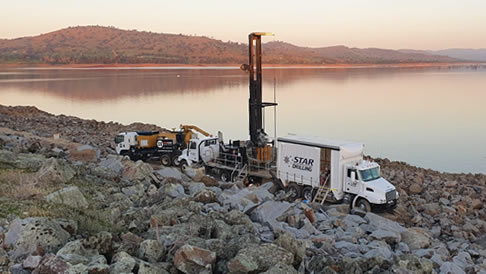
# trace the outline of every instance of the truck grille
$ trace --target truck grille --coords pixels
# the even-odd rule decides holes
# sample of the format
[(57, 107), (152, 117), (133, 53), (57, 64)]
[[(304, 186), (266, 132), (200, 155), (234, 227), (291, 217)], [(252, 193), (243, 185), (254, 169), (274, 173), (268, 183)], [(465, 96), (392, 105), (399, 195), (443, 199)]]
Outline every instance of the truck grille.
[(398, 197), (396, 197), (396, 191), (394, 190), (390, 190), (392, 191), (388, 191), (386, 194), (386, 200), (389, 201), (394, 200)]

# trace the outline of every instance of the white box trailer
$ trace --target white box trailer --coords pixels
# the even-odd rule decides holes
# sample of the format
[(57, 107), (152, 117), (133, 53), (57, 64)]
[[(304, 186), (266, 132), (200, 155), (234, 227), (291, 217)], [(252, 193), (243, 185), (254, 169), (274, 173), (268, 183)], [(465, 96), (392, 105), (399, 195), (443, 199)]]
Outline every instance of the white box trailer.
[(292, 191), (293, 196), (310, 200), (320, 188), (330, 188), (328, 198), (335, 202), (339, 201), (350, 202), (352, 206), (358, 206), (365, 210), (369, 211), (374, 207), (383, 207), (388, 208), (396, 206), (398, 194), (394, 186), (380, 176), (380, 166), (376, 163), (363, 160), (363, 143), (329, 140), (318, 137), (292, 135), (278, 138), (277, 177), (288, 191)]

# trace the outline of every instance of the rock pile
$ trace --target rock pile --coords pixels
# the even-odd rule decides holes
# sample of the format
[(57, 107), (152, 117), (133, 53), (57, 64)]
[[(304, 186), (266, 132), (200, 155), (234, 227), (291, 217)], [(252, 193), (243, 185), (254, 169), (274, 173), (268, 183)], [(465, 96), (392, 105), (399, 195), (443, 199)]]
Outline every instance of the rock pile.
[(0, 271), (16, 273), (486, 273), (486, 218), (485, 199), (486, 175), (440, 173), (378, 158), (383, 176), (395, 184), (400, 192), (399, 204), (394, 213), (366, 213), (349, 209), (348, 205), (328, 205), (321, 207), (299, 201), (282, 201), (271, 183), (243, 188), (193, 172), (191, 177), (173, 168), (166, 168), (109, 154), (108, 136), (103, 136), (103, 130), (114, 130), (110, 135), (121, 129), (122, 125), (101, 123), (63, 116), (53, 116), (34, 109), (0, 107), (0, 125), (35, 133), (34, 139), (51, 134), (61, 129), (53, 125), (60, 123), (77, 131), (65, 134), (74, 138), (78, 131), (88, 143), (102, 152), (99, 157), (70, 159), (67, 152), (57, 146), (46, 146), (41, 142), (31, 150), (20, 142), (22, 136), (13, 133), (0, 135), (0, 186), (26, 183), (9, 176), (14, 172), (33, 175), (39, 178), (34, 185), (44, 190), (43, 194), (19, 201), (7, 196), (1, 196), (0, 205), (10, 211), (0, 211)]

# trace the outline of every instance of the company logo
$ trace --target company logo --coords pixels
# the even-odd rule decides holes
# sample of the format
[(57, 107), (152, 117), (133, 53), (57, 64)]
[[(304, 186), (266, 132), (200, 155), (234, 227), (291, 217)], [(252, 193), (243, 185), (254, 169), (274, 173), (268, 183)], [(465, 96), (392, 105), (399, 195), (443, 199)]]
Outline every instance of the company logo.
[(284, 160), (283, 158), (284, 163), (288, 165), (288, 167), (295, 169), (312, 172), (314, 163), (314, 159), (307, 158), (295, 156), (295, 157), (288, 155), (290, 156), (284, 156)]

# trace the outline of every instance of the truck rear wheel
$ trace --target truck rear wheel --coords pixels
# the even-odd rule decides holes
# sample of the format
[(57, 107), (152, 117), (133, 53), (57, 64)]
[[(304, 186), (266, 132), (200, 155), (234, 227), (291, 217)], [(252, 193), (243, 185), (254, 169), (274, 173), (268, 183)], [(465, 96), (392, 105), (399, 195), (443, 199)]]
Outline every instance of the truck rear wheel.
[(166, 154), (161, 156), (161, 161), (162, 165), (166, 166), (170, 166), (171, 164), (171, 159), (169, 155)]
[(172, 158), (172, 163), (175, 167), (179, 167), (180, 165), (180, 161), (178, 160), (179, 156), (177, 155)]
[(372, 211), (371, 210), (371, 206), (370, 203), (366, 200), (362, 198), (358, 200), (356, 204), (356, 207), (363, 211), (368, 212)]
[(220, 177), (221, 181), (225, 182), (229, 182), (232, 181), (231, 178), (230, 172), (225, 170), (221, 171)]
[(286, 192), (287, 193), (289, 194), (289, 198), (293, 200), (300, 198), (301, 197), (302, 187), (294, 183), (292, 183), (287, 187)]
[(307, 186), (303, 188), (302, 195), (303, 199), (308, 201), (311, 202), (314, 196), (314, 191), (312, 187), (311, 186)]

